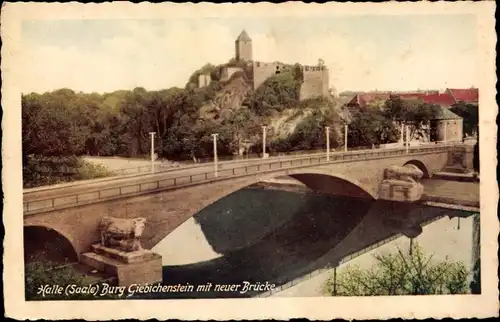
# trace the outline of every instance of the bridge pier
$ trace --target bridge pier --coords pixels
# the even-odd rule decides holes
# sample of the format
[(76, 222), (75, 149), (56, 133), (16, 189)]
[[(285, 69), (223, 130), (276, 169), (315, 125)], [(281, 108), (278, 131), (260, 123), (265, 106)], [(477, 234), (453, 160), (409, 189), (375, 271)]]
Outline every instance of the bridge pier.
[(163, 278), (162, 259), (161, 255), (155, 253), (149, 250), (143, 249), (140, 242), (140, 238), (144, 230), (146, 219), (142, 218), (125, 219), (108, 217), (104, 217), (99, 226), (99, 230), (101, 237), (101, 241), (92, 245), (92, 251), (84, 253), (80, 259), (81, 263), (103, 272), (110, 274), (116, 277), (119, 286), (129, 286), (133, 284), (147, 284), (161, 282)]
[(465, 174), (470, 173), (474, 171), (473, 160), (474, 162), (474, 146), (466, 145), (460, 145), (454, 147), (448, 151), (448, 160), (446, 165), (443, 171), (446, 172)]
[(408, 164), (402, 167), (396, 166), (392, 166), (386, 169), (384, 173), (384, 178), (379, 187), (379, 199), (392, 201), (405, 202), (412, 202), (420, 200), (423, 194), (424, 189), (423, 185), (419, 182), (423, 175), (422, 171), (412, 164)]
[(120, 252), (110, 248), (104, 247), (99, 244), (95, 244), (91, 247), (93, 251), (82, 254), (80, 261), (83, 264), (116, 277), (117, 281), (117, 286), (129, 286), (133, 284), (149, 284), (162, 282), (162, 257), (158, 254), (148, 251), (141, 251), (130, 253)]

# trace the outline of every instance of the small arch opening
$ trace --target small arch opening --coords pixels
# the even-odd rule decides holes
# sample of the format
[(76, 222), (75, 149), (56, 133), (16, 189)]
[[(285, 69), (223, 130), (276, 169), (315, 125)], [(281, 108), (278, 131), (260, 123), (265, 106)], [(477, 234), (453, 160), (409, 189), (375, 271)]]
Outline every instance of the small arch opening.
[(44, 226), (25, 226), (23, 232), (24, 236), (24, 253), (25, 263), (36, 262), (51, 262), (57, 264), (61, 264), (70, 263), (78, 261), (78, 255), (70, 241), (62, 234), (55, 230)]
[(413, 165), (415, 166), (423, 172), (423, 179), (427, 179), (430, 178), (430, 174), (425, 164), (418, 160), (413, 160), (406, 162), (403, 166), (409, 165)]

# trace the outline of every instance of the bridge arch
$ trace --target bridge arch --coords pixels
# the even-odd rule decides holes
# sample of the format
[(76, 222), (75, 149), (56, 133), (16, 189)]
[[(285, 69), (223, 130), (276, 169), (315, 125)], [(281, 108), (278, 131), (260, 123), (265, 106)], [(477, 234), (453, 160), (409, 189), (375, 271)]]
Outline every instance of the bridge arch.
[(24, 251), (25, 261), (48, 260), (55, 262), (74, 262), (78, 260), (78, 254), (70, 238), (60, 231), (52, 227), (44, 225), (24, 225), (23, 233), (24, 245)]
[(323, 185), (328, 185), (332, 183), (338, 184), (348, 192), (355, 192), (350, 197), (363, 197), (367, 198), (378, 199), (378, 183), (371, 185), (367, 183), (363, 183), (357, 179), (341, 174), (332, 172), (326, 169), (295, 169), (274, 173), (261, 175), (254, 177), (249, 177), (241, 181), (237, 184), (231, 185), (231, 189), (227, 190), (222, 190), (205, 206), (197, 210), (198, 211), (237, 191), (248, 187), (263, 181), (270, 180), (285, 176), (289, 176), (299, 181), (312, 190), (333, 194), (336, 192), (343, 196), (342, 191), (335, 191), (329, 190)]
[(409, 165), (413, 165), (423, 172), (423, 178), (430, 178), (431, 175), (428, 169), (428, 168), (422, 161), (413, 159), (405, 163), (403, 166)]
[[(146, 232), (152, 235), (145, 237), (146, 243), (142, 244), (148, 248), (156, 246), (164, 238), (190, 218), (194, 217), (197, 223), (204, 231), (205, 236), (207, 240), (211, 240), (210, 244), (218, 252), (226, 248), (216, 241), (222, 239), (217, 235), (215, 227), (224, 226), (229, 223), (229, 227), (237, 227), (231, 221), (223, 216), (219, 219), (211, 220), (209, 224), (206, 218), (208, 213), (219, 213), (227, 211), (227, 206), (226, 199), (240, 192), (244, 189), (260, 182), (287, 176), (300, 182), (313, 191), (322, 193), (326, 195), (341, 196), (364, 199), (362, 204), (371, 204), (374, 200), (378, 199), (378, 184), (371, 188), (369, 182), (364, 182), (344, 175), (333, 173), (327, 169), (318, 168), (314, 169), (303, 168), (258, 175), (259, 176), (242, 178), (237, 181), (229, 181), (221, 187), (210, 189), (200, 187), (198, 191), (196, 201), (190, 204), (190, 208), (186, 209), (176, 225), (167, 229), (162, 229), (161, 224), (152, 229), (146, 229)], [(237, 243), (237, 240), (248, 238), (240, 235), (236, 238), (231, 239), (231, 244)], [(237, 197), (235, 200), (239, 200), (244, 203), (245, 199)], [(235, 222), (241, 223), (237, 217)], [(253, 232), (246, 235), (253, 236)], [(219, 223), (214, 226), (214, 222)], [(201, 217), (202, 221), (198, 221)]]
[(378, 199), (377, 190), (378, 186), (371, 186), (353, 178), (339, 173), (333, 173), (329, 171), (318, 170), (299, 170), (289, 171), (287, 175), (301, 182), (309, 188), (315, 191), (323, 192), (334, 195), (338, 195), (354, 197)]
[(314, 191), (332, 195), (359, 198), (365, 198), (370, 200), (374, 200), (378, 199), (378, 184), (374, 184), (372, 188), (369, 183), (365, 183), (345, 175), (333, 173), (327, 169), (297, 169), (282, 171), (250, 177), (242, 178), (237, 181), (228, 181), (223, 187), (219, 187), (215, 189), (208, 189), (200, 186), (200, 190), (196, 194), (197, 198), (194, 202), (190, 204), (190, 209), (183, 213), (182, 218), (174, 228), (173, 226), (171, 231), (166, 231), (162, 233), (158, 232), (162, 236), (156, 235), (150, 245), (153, 246), (171, 232), (187, 220), (207, 208), (241, 190), (263, 181), (270, 180), (282, 177), (288, 176), (295, 179)]
[[(352, 197), (360, 197), (365, 198), (378, 199), (378, 183), (371, 185), (368, 183), (364, 183), (354, 178), (347, 176), (344, 174), (334, 173), (326, 169), (296, 169), (275, 173), (262, 175), (255, 177), (250, 177), (232, 186), (230, 190), (221, 191), (212, 201), (204, 207), (200, 208), (199, 211), (223, 198), (228, 196), (235, 192), (263, 181), (270, 180), (286, 176), (292, 177), (302, 183), (307, 187), (314, 191), (328, 193), (334, 195), (340, 195)], [(333, 184), (338, 188), (342, 188), (342, 190), (338, 189), (331, 189)]]

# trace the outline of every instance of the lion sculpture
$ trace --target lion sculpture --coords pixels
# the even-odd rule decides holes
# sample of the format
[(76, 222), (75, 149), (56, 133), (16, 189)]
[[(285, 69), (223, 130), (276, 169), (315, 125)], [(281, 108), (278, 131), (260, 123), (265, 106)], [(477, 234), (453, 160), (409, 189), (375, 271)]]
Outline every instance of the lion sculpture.
[(393, 165), (386, 169), (385, 174), (385, 179), (394, 180), (399, 180), (411, 183), (418, 183), (423, 176), (423, 172), (417, 167), (411, 164), (403, 166), (399, 166)]
[(143, 233), (145, 227), (146, 219), (144, 218), (124, 219), (114, 218), (106, 216), (107, 217), (102, 218), (100, 225), (101, 242), (103, 246), (116, 249), (127, 252), (142, 250), (142, 247), (139, 240)]
[(418, 181), (423, 177), (423, 173), (417, 166), (410, 164), (403, 166), (399, 166), (393, 165), (386, 169), (384, 174), (384, 178), (379, 187), (379, 198), (385, 200), (400, 201), (413, 202), (421, 199), (424, 189), (423, 185)]

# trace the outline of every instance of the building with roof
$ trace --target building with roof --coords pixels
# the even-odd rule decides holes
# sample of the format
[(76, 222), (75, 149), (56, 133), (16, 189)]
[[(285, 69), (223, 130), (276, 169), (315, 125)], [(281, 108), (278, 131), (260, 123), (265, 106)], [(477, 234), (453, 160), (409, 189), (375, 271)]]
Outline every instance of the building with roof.
[(235, 56), (236, 60), (241, 61), (241, 60), (248, 61), (252, 61), (252, 41), (245, 30), (243, 30), (237, 38), (235, 42)]
[(439, 106), (439, 107), (436, 111), (437, 113), (434, 118), (430, 123), (430, 127), (431, 131), (430, 136), (430, 141), (435, 142), (461, 142), (463, 138), (463, 119), (443, 106)]
[[(369, 107), (375, 108), (380, 107), (392, 96), (397, 96), (404, 100), (419, 100), (436, 106), (436, 113), (435, 117), (428, 126), (424, 126), (421, 131), (415, 134), (411, 144), (419, 144), (425, 142), (458, 142), (462, 141), (463, 135), (463, 119), (449, 110), (453, 104), (460, 102), (474, 103), (475, 99), (477, 103), (477, 90), (473, 89), (465, 90), (447, 90), (443, 93), (435, 92), (407, 92), (403, 93), (391, 92), (378, 92), (358, 93), (345, 105), (347, 113), (357, 109), (365, 109)], [(398, 144), (403, 144), (402, 139)], [(451, 93), (455, 94), (452, 97)]]

